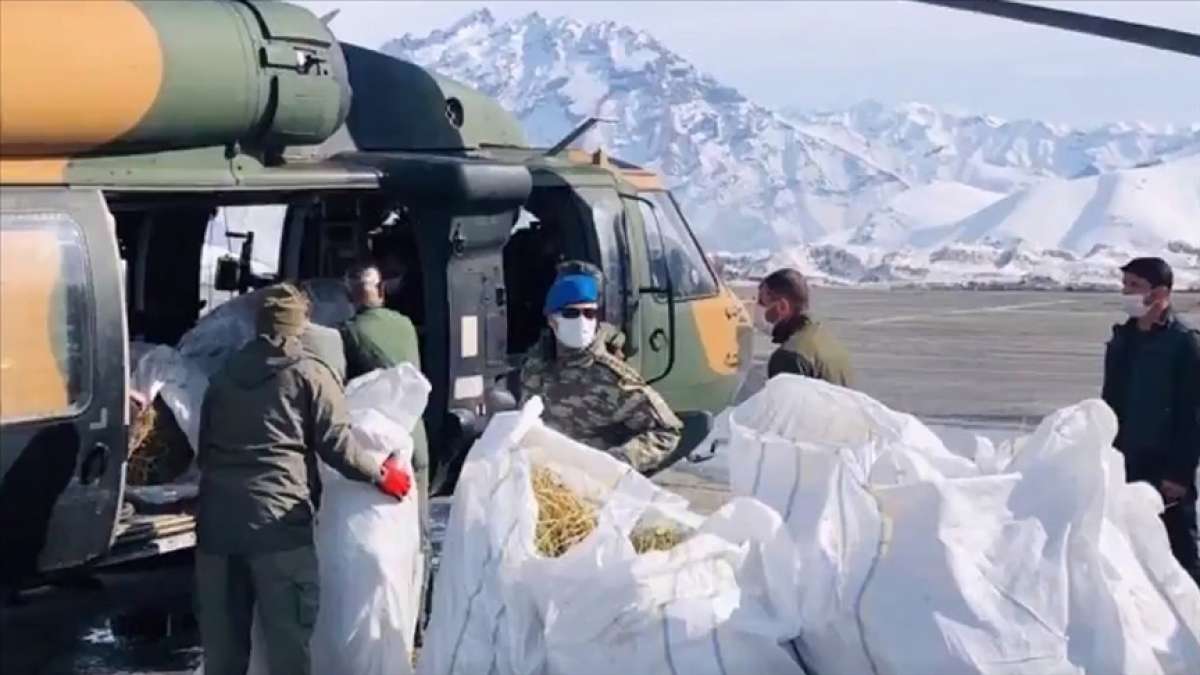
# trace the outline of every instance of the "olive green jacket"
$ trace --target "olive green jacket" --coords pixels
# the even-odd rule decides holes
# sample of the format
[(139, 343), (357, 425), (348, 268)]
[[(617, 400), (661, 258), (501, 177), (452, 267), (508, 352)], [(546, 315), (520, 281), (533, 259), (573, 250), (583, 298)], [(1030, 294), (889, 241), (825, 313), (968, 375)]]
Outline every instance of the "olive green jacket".
[[(341, 327), (341, 331), (345, 352), (347, 368), (347, 381), (371, 371), (393, 367), (406, 362), (410, 363), (420, 371), (421, 364), (417, 334), (413, 322), (401, 313), (382, 307), (361, 309)], [(429, 460), (428, 440), (423, 421), (419, 420), (412, 434), (414, 446), (412, 463), (423, 493), (427, 491)]]
[(408, 361), (420, 370), (421, 364), (416, 330), (411, 320), (404, 315), (384, 307), (362, 309), (342, 326), (341, 330), (346, 356), (348, 380), (378, 369), (392, 367)]
[(319, 503), (321, 485), (317, 468), (318, 457), (350, 480), (373, 482), (378, 474), (378, 462), (359, 448), (352, 440), (343, 390), (329, 368), (307, 355), (299, 340), (259, 337), (240, 349), (213, 378), (205, 394), (200, 415), (198, 464), (201, 472), (197, 520), (198, 549), (207, 553), (248, 554), (282, 551), (312, 544), (313, 518)]
[(781, 323), (775, 327), (774, 341), (781, 346), (770, 356), (768, 363), (768, 379), (780, 373), (792, 373), (823, 380), (840, 386), (851, 387), (854, 380), (849, 354), (838, 339), (820, 323), (806, 318), (797, 322)]

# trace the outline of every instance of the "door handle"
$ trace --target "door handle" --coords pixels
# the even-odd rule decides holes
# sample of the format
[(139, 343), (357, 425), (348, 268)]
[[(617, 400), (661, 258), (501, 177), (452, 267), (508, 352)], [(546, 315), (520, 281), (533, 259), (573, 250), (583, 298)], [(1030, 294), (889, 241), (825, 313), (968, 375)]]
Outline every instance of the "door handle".
[(653, 351), (661, 351), (665, 348), (666, 334), (664, 330), (659, 328), (652, 332), (649, 338), (649, 345)]
[(95, 482), (107, 472), (110, 450), (105, 443), (96, 443), (86, 456), (80, 468), (80, 482), (86, 486)]

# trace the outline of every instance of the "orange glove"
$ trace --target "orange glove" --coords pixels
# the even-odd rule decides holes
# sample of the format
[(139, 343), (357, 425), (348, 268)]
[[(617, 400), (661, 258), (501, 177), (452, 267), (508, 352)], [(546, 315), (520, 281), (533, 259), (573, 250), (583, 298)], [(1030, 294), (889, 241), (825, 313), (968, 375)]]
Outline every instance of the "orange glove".
[(376, 484), (380, 491), (401, 500), (407, 495), (411, 488), (412, 480), (410, 474), (401, 467), (399, 459), (392, 453), (381, 465), (379, 477)]

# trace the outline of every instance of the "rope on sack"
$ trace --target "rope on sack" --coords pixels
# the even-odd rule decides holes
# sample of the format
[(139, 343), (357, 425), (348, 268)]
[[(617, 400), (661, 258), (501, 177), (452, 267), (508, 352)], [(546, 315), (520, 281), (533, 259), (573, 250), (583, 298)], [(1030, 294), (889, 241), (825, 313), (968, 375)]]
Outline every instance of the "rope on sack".
[(802, 469), (802, 453), (796, 452), (793, 453), (794, 461), (794, 476), (792, 486), (787, 500), (784, 518), (785, 523), (789, 521), (792, 515), (797, 494), (799, 489), (799, 485), (803, 476)]
[(863, 652), (867, 659), (873, 675), (879, 675), (880, 671), (868, 644), (863, 617), (863, 601), (867, 587), (873, 579), (878, 563), (885, 554), (890, 546), (893, 533), (893, 521), (885, 512), (878, 496), (872, 487), (868, 484), (863, 484), (864, 488), (873, 499), (880, 515), (880, 524), (879, 541), (876, 548), (876, 553), (872, 560), (862, 584), (855, 602), (855, 618), (858, 629)]
[(756, 467), (755, 475), (751, 491), (752, 495), (757, 498), (759, 495), (759, 490), (766, 453), (766, 442), (764, 436), (756, 432), (753, 433), (758, 437), (760, 447)]
[[(464, 619), (457, 636), (451, 658), (449, 673), (455, 672), (459, 654), (471, 617), (475, 601), (482, 591), (487, 578), (484, 573), (494, 560), (498, 565), (501, 560), (489, 538), (487, 554), (481, 566), (476, 587), (468, 599), (466, 611), (464, 613)], [(513, 471), (513, 462), (509, 459), (505, 463), (504, 468), (489, 495), (489, 500), (493, 499), (511, 475)], [(514, 514), (512, 522), (503, 540), (502, 549), (507, 547), (518, 525), (518, 519)], [(496, 650), (495, 652), (495, 637), (492, 644), (492, 657), (494, 665)]]
[(488, 671), (488, 675), (498, 674), (497, 656), (497, 651), (496, 646), (499, 640), (500, 620), (503, 616), (507, 607), (502, 605), (500, 610), (494, 619), (494, 625), (491, 638), (491, 659)]
[(721, 675), (729, 675), (723, 657), (720, 646), (718, 631), (719, 629), (719, 618), (716, 611), (714, 602), (712, 606), (713, 614), (713, 626), (710, 633), (711, 637), (711, 641), (715, 656), (715, 660)]
[[(667, 613), (666, 608), (679, 600), (679, 571), (672, 572), (672, 598), (658, 605), (663, 633), (664, 658), (671, 675), (680, 675), (673, 658)], [(714, 661), (717, 665), (721, 675), (728, 675), (728, 671), (725, 665), (717, 631), (719, 626), (717, 614), (714, 606), (713, 613), (713, 625), (710, 631), (710, 641), (714, 651)], [(693, 560), (690, 553), (681, 566), (685, 568), (710, 556), (706, 553)], [(715, 600), (720, 594), (719, 590), (704, 597)]]
[(673, 602), (678, 599), (678, 571), (672, 575), (672, 598), (666, 602), (659, 605), (660, 619), (663, 631), (664, 651), (665, 660), (671, 675), (679, 675), (672, 655), (670, 634), (669, 633), (669, 623), (666, 612), (666, 607)]

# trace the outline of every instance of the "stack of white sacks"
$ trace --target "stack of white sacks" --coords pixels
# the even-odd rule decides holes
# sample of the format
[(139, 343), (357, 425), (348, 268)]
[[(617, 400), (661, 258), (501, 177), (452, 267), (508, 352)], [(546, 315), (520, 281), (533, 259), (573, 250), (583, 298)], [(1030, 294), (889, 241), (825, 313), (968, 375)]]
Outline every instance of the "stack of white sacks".
[[(779, 375), (759, 394), (721, 416), (714, 436), (730, 459), (733, 501), (706, 521), (688, 511), (685, 504), (600, 452), (577, 444), (540, 425), (537, 401), (522, 411), (498, 416), (468, 456), (451, 511), (430, 626), (418, 671), (422, 675), (481, 673), (563, 675), (626, 673), (811, 673), (816, 675), (989, 674), (1192, 674), (1200, 672), (1200, 593), (1172, 557), (1158, 516), (1163, 502), (1150, 486), (1125, 484), (1121, 456), (1112, 448), (1116, 418), (1101, 401), (1086, 401), (1050, 415), (1035, 433), (998, 449), (985, 442), (952, 451), (914, 417), (894, 412), (864, 395), (807, 378)], [(529, 484), (530, 465), (551, 465), (574, 491), (602, 504), (598, 528), (561, 558), (545, 559), (533, 547), (536, 507)], [(697, 532), (670, 552), (633, 553), (626, 536), (637, 520), (651, 510)]]

